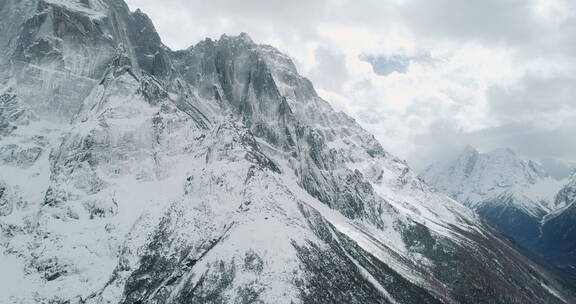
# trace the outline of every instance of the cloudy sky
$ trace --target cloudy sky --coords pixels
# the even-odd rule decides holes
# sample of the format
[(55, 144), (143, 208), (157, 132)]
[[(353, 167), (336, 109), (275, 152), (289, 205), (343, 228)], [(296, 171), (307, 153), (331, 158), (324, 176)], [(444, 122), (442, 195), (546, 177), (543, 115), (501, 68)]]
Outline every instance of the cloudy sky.
[(273, 45), (293, 58), (301, 73), (313, 81), (318, 92), (336, 108), (350, 114), (379, 139), (387, 150), (407, 160), (418, 170), (435, 160), (443, 159), (459, 151), (467, 143), (484, 152), (499, 147), (510, 147), (525, 157), (538, 160), (553, 159), (576, 162), (576, 2), (572, 0), (275, 0), (128, 0), (131, 9), (140, 8), (152, 18), (165, 43), (173, 49), (186, 48), (207, 37), (218, 38), (222, 33), (231, 34), (248, 33), (255, 42)]

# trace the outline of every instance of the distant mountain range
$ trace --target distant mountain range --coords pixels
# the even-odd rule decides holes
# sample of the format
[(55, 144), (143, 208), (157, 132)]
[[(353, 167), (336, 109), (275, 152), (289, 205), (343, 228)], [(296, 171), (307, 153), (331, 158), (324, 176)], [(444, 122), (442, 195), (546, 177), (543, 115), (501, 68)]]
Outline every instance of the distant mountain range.
[(441, 163), (432, 165), (421, 173), (421, 177), (430, 185), (476, 211), (489, 223), (524, 247), (561, 269), (571, 276), (575, 274), (576, 257), (573, 244), (576, 244), (573, 231), (576, 227), (573, 216), (574, 190), (574, 177), (559, 180), (551, 176), (539, 162), (523, 160), (510, 149), (499, 149), (486, 153), (480, 153), (471, 146), (467, 146), (457, 158)]

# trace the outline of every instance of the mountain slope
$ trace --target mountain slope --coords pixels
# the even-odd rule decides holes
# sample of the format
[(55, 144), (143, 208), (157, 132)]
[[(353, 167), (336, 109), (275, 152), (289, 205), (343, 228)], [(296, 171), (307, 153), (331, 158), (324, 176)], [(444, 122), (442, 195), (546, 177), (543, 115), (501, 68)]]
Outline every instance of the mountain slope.
[(576, 278), (576, 232), (574, 223), (576, 223), (576, 176), (572, 176), (571, 180), (556, 196), (556, 203), (564, 207), (550, 214), (545, 217), (542, 225), (540, 237), (538, 241), (537, 248), (543, 256), (547, 257), (551, 262), (573, 278)]
[(404, 162), (387, 153), (374, 138), (345, 114), (336, 112), (316, 94), (311, 83), (298, 74), (291, 59), (269, 46), (255, 44), (247, 35), (206, 40), (186, 50), (173, 51), (163, 46), (149, 19), (141, 11), (131, 13), (121, 0), (66, 0), (8, 1), (0, 5), (0, 23), (8, 34), (2, 44), (2, 60), (0, 108), (0, 264), (0, 282), (7, 292), (0, 293), (0, 302), (45, 303), (503, 303), (571, 303), (575, 298), (554, 276), (516, 251), (513, 247), (479, 221), (471, 211), (451, 199), (427, 187)]

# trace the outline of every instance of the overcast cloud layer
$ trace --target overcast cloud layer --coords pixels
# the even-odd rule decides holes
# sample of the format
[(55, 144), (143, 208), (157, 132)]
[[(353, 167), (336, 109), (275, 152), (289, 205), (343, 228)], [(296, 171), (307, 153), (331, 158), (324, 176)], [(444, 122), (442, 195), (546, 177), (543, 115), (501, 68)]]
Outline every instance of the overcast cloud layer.
[(246, 31), (256, 42), (270, 44), (293, 57), (301, 73), (312, 80), (318, 92), (336, 108), (350, 114), (379, 139), (387, 150), (407, 160), (417, 169), (456, 153), (467, 143), (483, 151), (509, 146), (525, 157), (540, 160), (549, 158), (576, 161), (576, 14), (576, 1), (552, 0), (293, 0), (210, 0), (127, 0), (132, 9), (140, 8), (152, 18), (165, 43), (173, 49), (186, 48), (207, 37), (217, 38), (224, 33), (234, 35)]

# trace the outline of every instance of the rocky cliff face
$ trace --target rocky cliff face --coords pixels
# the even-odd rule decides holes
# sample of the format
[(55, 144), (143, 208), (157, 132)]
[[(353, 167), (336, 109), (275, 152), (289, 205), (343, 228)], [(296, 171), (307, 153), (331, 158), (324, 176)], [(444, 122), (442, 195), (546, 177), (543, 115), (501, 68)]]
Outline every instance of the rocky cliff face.
[(134, 67), (137, 71), (142, 70), (154, 76), (169, 73), (166, 50), (148, 18), (140, 12), (130, 13), (124, 1), (112, 0), (89, 0), (83, 1), (49, 0), (21, 1), (5, 0), (2, 9), (2, 31), (5, 37), (2, 42), (0, 64), (6, 69), (11, 69), (10, 80), (17, 83), (16, 88), (20, 98), (35, 106), (35, 113), (53, 121), (68, 120), (77, 113), (83, 99), (87, 96), (103, 75), (118, 45), (124, 45), (131, 60), (136, 63)]
[(0, 107), (0, 259), (2, 292), (0, 302), (45, 303), (518, 303), (570, 303), (574, 296), (550, 273), (523, 256), (483, 224), (468, 209), (426, 186), (406, 164), (384, 151), (380, 144), (351, 118), (332, 109), (297, 72), (291, 60), (270, 46), (258, 45), (246, 35), (204, 41), (184, 51), (171, 51), (162, 44), (150, 20), (140, 11), (132, 13), (121, 0), (9, 0), (0, 4), (0, 24), (9, 34), (3, 37)]

